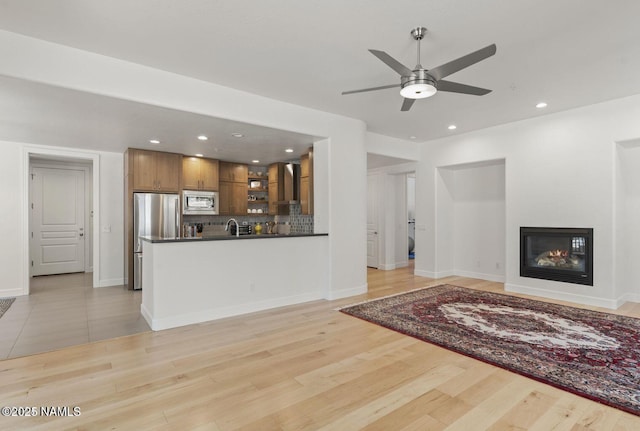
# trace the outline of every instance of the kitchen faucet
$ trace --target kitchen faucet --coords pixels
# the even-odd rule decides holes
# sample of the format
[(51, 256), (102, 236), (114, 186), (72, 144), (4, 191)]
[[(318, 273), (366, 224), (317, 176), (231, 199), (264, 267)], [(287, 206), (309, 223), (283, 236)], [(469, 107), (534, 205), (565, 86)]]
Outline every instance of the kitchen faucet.
[(236, 224), (236, 237), (239, 237), (240, 233), (240, 227), (236, 219), (232, 218), (230, 218), (227, 222), (225, 227), (225, 231), (228, 231), (229, 229), (230, 223), (233, 222)]

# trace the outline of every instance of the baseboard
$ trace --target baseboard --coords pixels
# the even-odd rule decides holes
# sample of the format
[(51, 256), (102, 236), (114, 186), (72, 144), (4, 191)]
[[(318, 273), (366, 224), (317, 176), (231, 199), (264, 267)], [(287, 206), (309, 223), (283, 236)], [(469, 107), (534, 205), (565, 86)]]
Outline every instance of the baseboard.
[(333, 290), (329, 291), (325, 299), (332, 300), (344, 298), (358, 295), (367, 293), (368, 289), (368, 284), (365, 283), (364, 285), (357, 287), (346, 289), (342, 289), (337, 291)]
[(0, 298), (7, 298), (20, 296), (24, 296), (25, 294), (24, 290), (20, 288), (14, 288), (12, 289), (0, 290)]
[(446, 270), (444, 271), (440, 271), (434, 272), (434, 278), (438, 279), (447, 277), (456, 276), (455, 271), (451, 270)]
[(149, 326), (149, 327), (153, 329), (153, 320), (150, 313), (145, 306), (144, 303), (141, 303), (141, 314)]
[(456, 275), (455, 274), (455, 272), (450, 270), (437, 272), (420, 270), (414, 270), (414, 275), (436, 279), (448, 277)]
[(619, 300), (607, 299), (584, 295), (574, 294), (539, 288), (535, 288), (527, 286), (523, 286), (510, 283), (505, 283), (505, 291), (543, 297), (546, 298), (567, 301), (585, 305), (601, 307), (612, 309), (617, 309)]
[(414, 268), (414, 275), (422, 277), (431, 278), (436, 278), (435, 274), (437, 274), (435, 272), (431, 271), (419, 270), (415, 270)]
[(454, 275), (459, 276), (484, 280), (502, 283), (506, 282), (505, 281), (505, 275), (492, 274), (480, 273), (470, 271), (460, 270), (454, 270)]
[(402, 262), (397, 262), (393, 264), (383, 264), (378, 267), (379, 270), (394, 270), (400, 268), (407, 267), (408, 265), (408, 261), (400, 261)]
[(141, 303), (141, 313), (153, 331), (156, 331), (216, 320), (280, 307), (323, 299), (319, 294), (304, 294), (299, 295), (262, 301), (236, 306), (224, 307), (193, 312), (161, 318), (154, 318), (148, 310)]
[(631, 293), (627, 293), (618, 298), (617, 302), (616, 300), (617, 305), (616, 309), (617, 308), (621, 306), (626, 302), (633, 302), (640, 303), (640, 294)]
[(104, 287), (117, 286), (121, 286), (125, 284), (124, 279), (125, 278), (117, 278), (115, 279), (107, 279), (99, 280), (99, 285), (94, 287)]

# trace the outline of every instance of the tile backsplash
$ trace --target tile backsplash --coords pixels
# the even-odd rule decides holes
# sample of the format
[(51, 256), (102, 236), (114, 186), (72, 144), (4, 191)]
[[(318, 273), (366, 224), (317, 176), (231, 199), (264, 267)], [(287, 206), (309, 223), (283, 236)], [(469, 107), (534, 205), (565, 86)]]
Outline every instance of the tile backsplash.
[[(301, 208), (299, 204), (290, 204), (290, 215), (241, 215), (232, 217), (242, 225), (251, 225), (255, 226), (258, 223), (264, 224), (269, 221), (273, 221), (278, 225), (290, 225), (290, 234), (305, 234), (314, 232), (314, 222), (313, 215), (301, 215)], [(225, 234), (224, 228), (230, 217), (225, 216), (184, 215), (183, 218), (183, 224), (188, 225), (203, 224), (203, 236), (212, 236)]]

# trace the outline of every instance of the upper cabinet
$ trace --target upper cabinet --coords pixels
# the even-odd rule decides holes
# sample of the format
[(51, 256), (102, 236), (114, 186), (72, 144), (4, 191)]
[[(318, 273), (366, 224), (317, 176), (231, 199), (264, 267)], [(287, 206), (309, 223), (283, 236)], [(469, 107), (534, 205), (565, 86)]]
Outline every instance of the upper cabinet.
[(221, 181), (242, 183), (246, 184), (248, 180), (248, 166), (244, 164), (225, 162), (219, 162), (219, 180)]
[(197, 190), (218, 191), (219, 187), (219, 164), (218, 160), (203, 158), (184, 156), (182, 160), (182, 179), (183, 189), (190, 190)]
[(285, 163), (275, 163), (268, 166), (268, 197), (269, 209), (268, 211), (269, 215), (288, 214), (288, 206), (286, 207), (282, 206), (281, 203), (284, 199), (284, 173)]
[(301, 156), (300, 163), (301, 166), (300, 171), (300, 191), (299, 196), (301, 208), (301, 213), (306, 215), (313, 214), (313, 200), (314, 202), (313, 193), (313, 151), (311, 148), (308, 153)]
[(242, 215), (246, 214), (248, 205), (247, 198), (248, 165), (228, 162), (219, 162), (219, 187), (220, 191), (219, 200), (219, 215)]
[(129, 170), (128, 174), (132, 179), (132, 187), (134, 191), (180, 192), (180, 185), (182, 162), (182, 155), (178, 154), (134, 149), (128, 149), (128, 166)]

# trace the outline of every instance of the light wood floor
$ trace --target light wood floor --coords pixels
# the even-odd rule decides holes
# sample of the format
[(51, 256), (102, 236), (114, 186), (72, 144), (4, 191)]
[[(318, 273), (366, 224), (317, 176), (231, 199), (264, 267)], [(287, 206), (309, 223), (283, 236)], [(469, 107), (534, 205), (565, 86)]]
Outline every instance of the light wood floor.
[[(0, 429), (165, 430), (443, 430), (640, 430), (640, 418), (605, 406), (335, 311), (336, 307), (367, 299), (444, 282), (490, 291), (502, 291), (502, 284), (456, 277), (435, 281), (413, 276), (411, 268), (392, 271), (369, 270), (369, 294), (337, 301), (320, 301), (154, 333), (144, 333), (0, 362), (0, 398), (2, 406), (80, 406), (80, 417), (0, 417)], [(640, 304), (627, 304), (616, 312), (640, 317)]]

